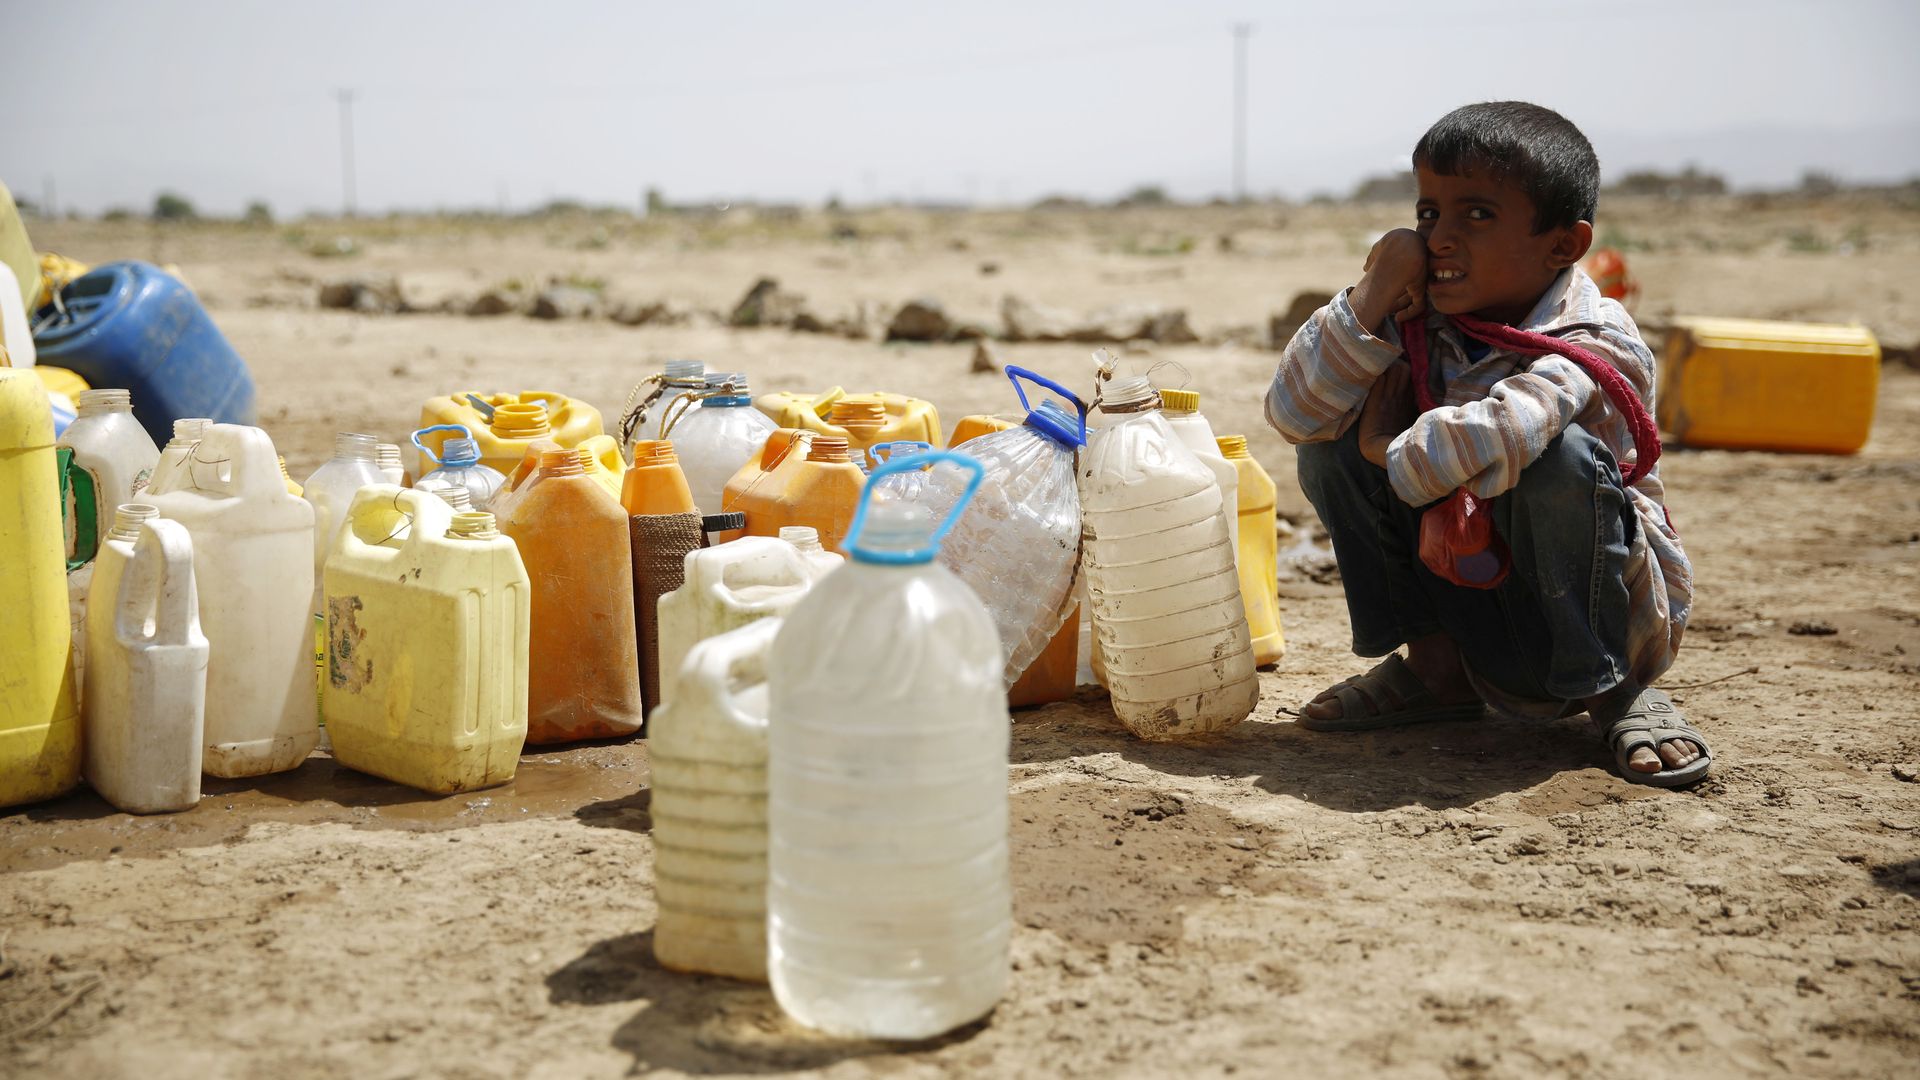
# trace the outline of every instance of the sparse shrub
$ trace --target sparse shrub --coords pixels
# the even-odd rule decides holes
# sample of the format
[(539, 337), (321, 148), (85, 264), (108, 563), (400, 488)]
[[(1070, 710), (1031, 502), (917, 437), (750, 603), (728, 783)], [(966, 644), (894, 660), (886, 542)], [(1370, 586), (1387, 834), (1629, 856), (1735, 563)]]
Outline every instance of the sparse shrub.
[(184, 197), (172, 192), (162, 192), (156, 198), (151, 215), (154, 219), (163, 221), (178, 220), (190, 220), (197, 217), (197, 213), (192, 203)]
[(252, 226), (271, 226), (274, 220), (270, 207), (265, 201), (256, 200), (249, 203), (244, 211), (242, 219), (245, 224)]

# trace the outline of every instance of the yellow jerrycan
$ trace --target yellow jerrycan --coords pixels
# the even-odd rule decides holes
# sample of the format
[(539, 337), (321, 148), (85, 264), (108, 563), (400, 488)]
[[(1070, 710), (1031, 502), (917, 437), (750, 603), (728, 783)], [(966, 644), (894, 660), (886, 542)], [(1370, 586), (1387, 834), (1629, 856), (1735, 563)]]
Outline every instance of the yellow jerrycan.
[(943, 442), (937, 409), (927, 401), (895, 393), (878, 391), (851, 395), (838, 386), (816, 395), (776, 392), (755, 397), (754, 405), (773, 419), (778, 426), (844, 437), (858, 453), (877, 443), (896, 441), (917, 441), (940, 447)]
[(80, 723), (72, 677), (65, 551), (52, 417), (45, 386), (32, 370), (0, 367), (0, 807), (54, 798), (75, 786), (80, 778)]
[(1244, 435), (1217, 435), (1217, 448), (1238, 473), (1237, 510), (1240, 527), (1237, 534), (1239, 583), (1253, 643), (1256, 666), (1276, 665), (1286, 652), (1277, 594), (1276, 485), (1257, 460), (1250, 455)]
[(575, 449), (582, 454), (582, 465), (587, 474), (609, 492), (616, 502), (622, 498), (624, 480), (628, 467), (615, 436), (602, 434), (589, 437), (581, 442)]
[(350, 768), (436, 794), (449, 794), (510, 782), (526, 736), (531, 583), (517, 548), (484, 512), (459, 513), (433, 493), (371, 484), (354, 495), (344, 527), (326, 561), (327, 660), (322, 709), (336, 759)]
[[(551, 439), (564, 448), (573, 448), (604, 431), (600, 412), (587, 403), (549, 390), (483, 394), (475, 391), (462, 391), (428, 400), (422, 407), (420, 427), (460, 424), (468, 427), (479, 446), (482, 463), (509, 476), (524, 457), (533, 439)], [(442, 444), (452, 433), (436, 432), (423, 436), (423, 442), (436, 454), (442, 453)], [(415, 475), (425, 474), (418, 450), (410, 446), (404, 449), (414, 455), (411, 472)]]

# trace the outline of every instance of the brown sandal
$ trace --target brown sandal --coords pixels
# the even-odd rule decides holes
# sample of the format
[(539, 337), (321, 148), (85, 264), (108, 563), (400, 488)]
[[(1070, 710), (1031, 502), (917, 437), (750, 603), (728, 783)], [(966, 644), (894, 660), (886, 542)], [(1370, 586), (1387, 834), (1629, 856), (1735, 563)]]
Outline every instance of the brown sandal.
[[(1342, 716), (1318, 721), (1302, 712), (1297, 722), (1311, 730), (1329, 732), (1350, 732), (1374, 730), (1440, 721), (1478, 719), (1485, 708), (1481, 701), (1448, 704), (1439, 702), (1397, 653), (1389, 656), (1366, 673), (1346, 679), (1329, 688), (1342, 708)], [(1383, 702), (1398, 701), (1397, 706), (1383, 710)]]

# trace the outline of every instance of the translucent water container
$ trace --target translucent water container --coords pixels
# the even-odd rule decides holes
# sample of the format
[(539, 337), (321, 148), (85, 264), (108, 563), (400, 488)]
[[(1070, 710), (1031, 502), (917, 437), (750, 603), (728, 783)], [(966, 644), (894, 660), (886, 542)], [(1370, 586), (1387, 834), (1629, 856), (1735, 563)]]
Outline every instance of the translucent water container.
[[(1023, 368), (1009, 366), (1007, 372), (1028, 414), (1025, 423), (970, 440), (965, 451), (985, 470), (979, 488), (941, 549), (940, 560), (976, 592), (994, 618), (1005, 656), (1004, 680), (1009, 689), (1046, 648), (1073, 607), (1072, 588), (1078, 566), (1081, 523), (1074, 457), (1086, 440), (1085, 405), (1070, 391)], [(960, 497), (962, 486), (951, 469), (924, 472), (926, 487), (919, 499), (933, 515), (944, 516)], [(1023, 379), (1058, 395), (1029, 407)]]
[[(999, 639), (991, 617), (971, 589), (935, 560), (953, 516), (939, 522), (915, 505), (864, 502), (847, 541), (849, 563), (822, 579), (782, 623), (769, 658), (769, 977), (778, 1004), (802, 1024), (845, 1037), (927, 1039), (977, 1019), (992, 1009), (1007, 987), (1012, 922), (1007, 851), (1009, 726)], [(976, 462), (944, 450), (933, 458), (980, 473)], [(876, 469), (875, 478), (926, 460), (918, 456)]]
[(656, 958), (666, 968), (763, 982), (766, 977), (767, 796), (768, 722), (767, 656), (781, 620), (770, 617), (699, 642), (669, 677), (671, 701), (649, 719), (654, 888), (659, 910), (652, 941)]
[(201, 625), (209, 644), (203, 768), (208, 775), (233, 778), (270, 774), (297, 767), (318, 744), (314, 658), (314, 508), (286, 491), (271, 438), (258, 428), (216, 423), (200, 438), (179, 488), (147, 497), (162, 517), (183, 524), (191, 537)]
[[(780, 617), (791, 611), (813, 584), (817, 569), (795, 545), (776, 538), (751, 536), (695, 551), (685, 556), (683, 584), (659, 598), (658, 610), (659, 669), (664, 679), (679, 670), (689, 652), (700, 641), (769, 617)], [(670, 701), (672, 689), (669, 681), (662, 691)]]
[[(415, 488), (429, 488), (428, 480), (466, 490), (471, 507), (484, 509), (507, 480), (504, 474), (482, 463), (479, 446), (466, 426), (455, 424), (423, 428), (412, 433), (410, 440), (420, 455), (423, 466), (430, 463), (433, 467), (415, 480)], [(438, 449), (429, 446), (422, 438), (437, 431), (448, 431), (450, 436), (439, 441)]]
[(131, 813), (177, 812), (192, 809), (200, 799), (204, 749), (206, 688), (210, 646), (200, 627), (191, 537), (180, 523), (157, 518), (151, 505), (123, 504), (97, 559), (96, 587), (86, 626), (91, 655), (83, 713), (85, 729), (84, 775), (92, 787), (115, 808)]
[(639, 730), (645, 718), (638, 659), (628, 514), (584, 470), (578, 452), (561, 448), (543, 453), (538, 477), (512, 504), (502, 529), (517, 545), (532, 584), (527, 743), (536, 745), (630, 735)]
[(530, 580), (514, 542), (498, 532), (491, 513), (459, 514), (432, 493), (382, 484), (363, 488), (356, 496), (326, 566), (327, 654), (322, 706), (334, 757), (347, 767), (440, 795), (510, 782), (527, 734), (530, 606)]
[(162, 449), (142, 496), (156, 495), (177, 488), (184, 478), (188, 460), (200, 439), (214, 422), (208, 418), (177, 418), (172, 425), (172, 436)]
[(1221, 454), (1239, 470), (1238, 501), (1238, 568), (1243, 604), (1246, 611), (1257, 666), (1277, 664), (1286, 650), (1277, 592), (1277, 486), (1258, 461), (1249, 454), (1245, 436), (1227, 435), (1216, 438)]
[(763, 446), (767, 437), (777, 428), (771, 420), (753, 407), (747, 378), (741, 373), (711, 373), (706, 376), (705, 396), (694, 406), (676, 411), (666, 432), (674, 446), (697, 508), (703, 513), (722, 513), (725, 487), (734, 474)]
[(685, 395), (702, 393), (706, 387), (706, 367), (703, 361), (686, 359), (669, 359), (664, 362), (658, 375), (660, 395), (651, 406), (644, 421), (633, 433), (634, 440), (648, 439), (655, 440), (667, 438), (663, 431), (663, 422), (668, 409), (676, 407), (675, 402)]
[(324, 565), (346, 520), (346, 512), (359, 490), (367, 485), (386, 483), (378, 462), (378, 440), (372, 435), (342, 432), (336, 434), (334, 454), (304, 481), (302, 497), (313, 507), (315, 523), (312, 557), (314, 578), (313, 614), (323, 615), (322, 589)]
[(1105, 425), (1091, 432), (1080, 465), (1084, 579), (1098, 651), (1116, 714), (1134, 734), (1154, 741), (1222, 730), (1248, 717), (1257, 701), (1259, 686), (1227, 523), (1229, 513), (1212, 470), (1186, 448), (1159, 411), (1157, 393), (1144, 377), (1110, 382), (1102, 403)]
[(0, 622), (0, 658), (4, 658), (5, 677), (0, 679), (0, 807), (39, 801), (62, 794), (80, 780), (81, 728), (70, 662), (71, 638), (55, 438), (46, 388), (32, 370), (0, 368), (0, 493)]

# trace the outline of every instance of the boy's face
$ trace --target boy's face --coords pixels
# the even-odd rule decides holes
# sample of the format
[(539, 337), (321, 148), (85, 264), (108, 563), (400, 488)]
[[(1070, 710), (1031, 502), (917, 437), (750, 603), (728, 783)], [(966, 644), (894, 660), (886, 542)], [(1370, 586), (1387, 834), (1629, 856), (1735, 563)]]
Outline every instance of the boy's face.
[(1428, 252), (1427, 301), (1432, 309), (1447, 315), (1469, 314), (1495, 322), (1516, 323), (1525, 318), (1560, 271), (1582, 257), (1591, 241), (1591, 225), (1583, 222), (1534, 234), (1534, 203), (1518, 185), (1471, 175), (1444, 176), (1423, 165), (1417, 167), (1417, 231), (1426, 239)]

